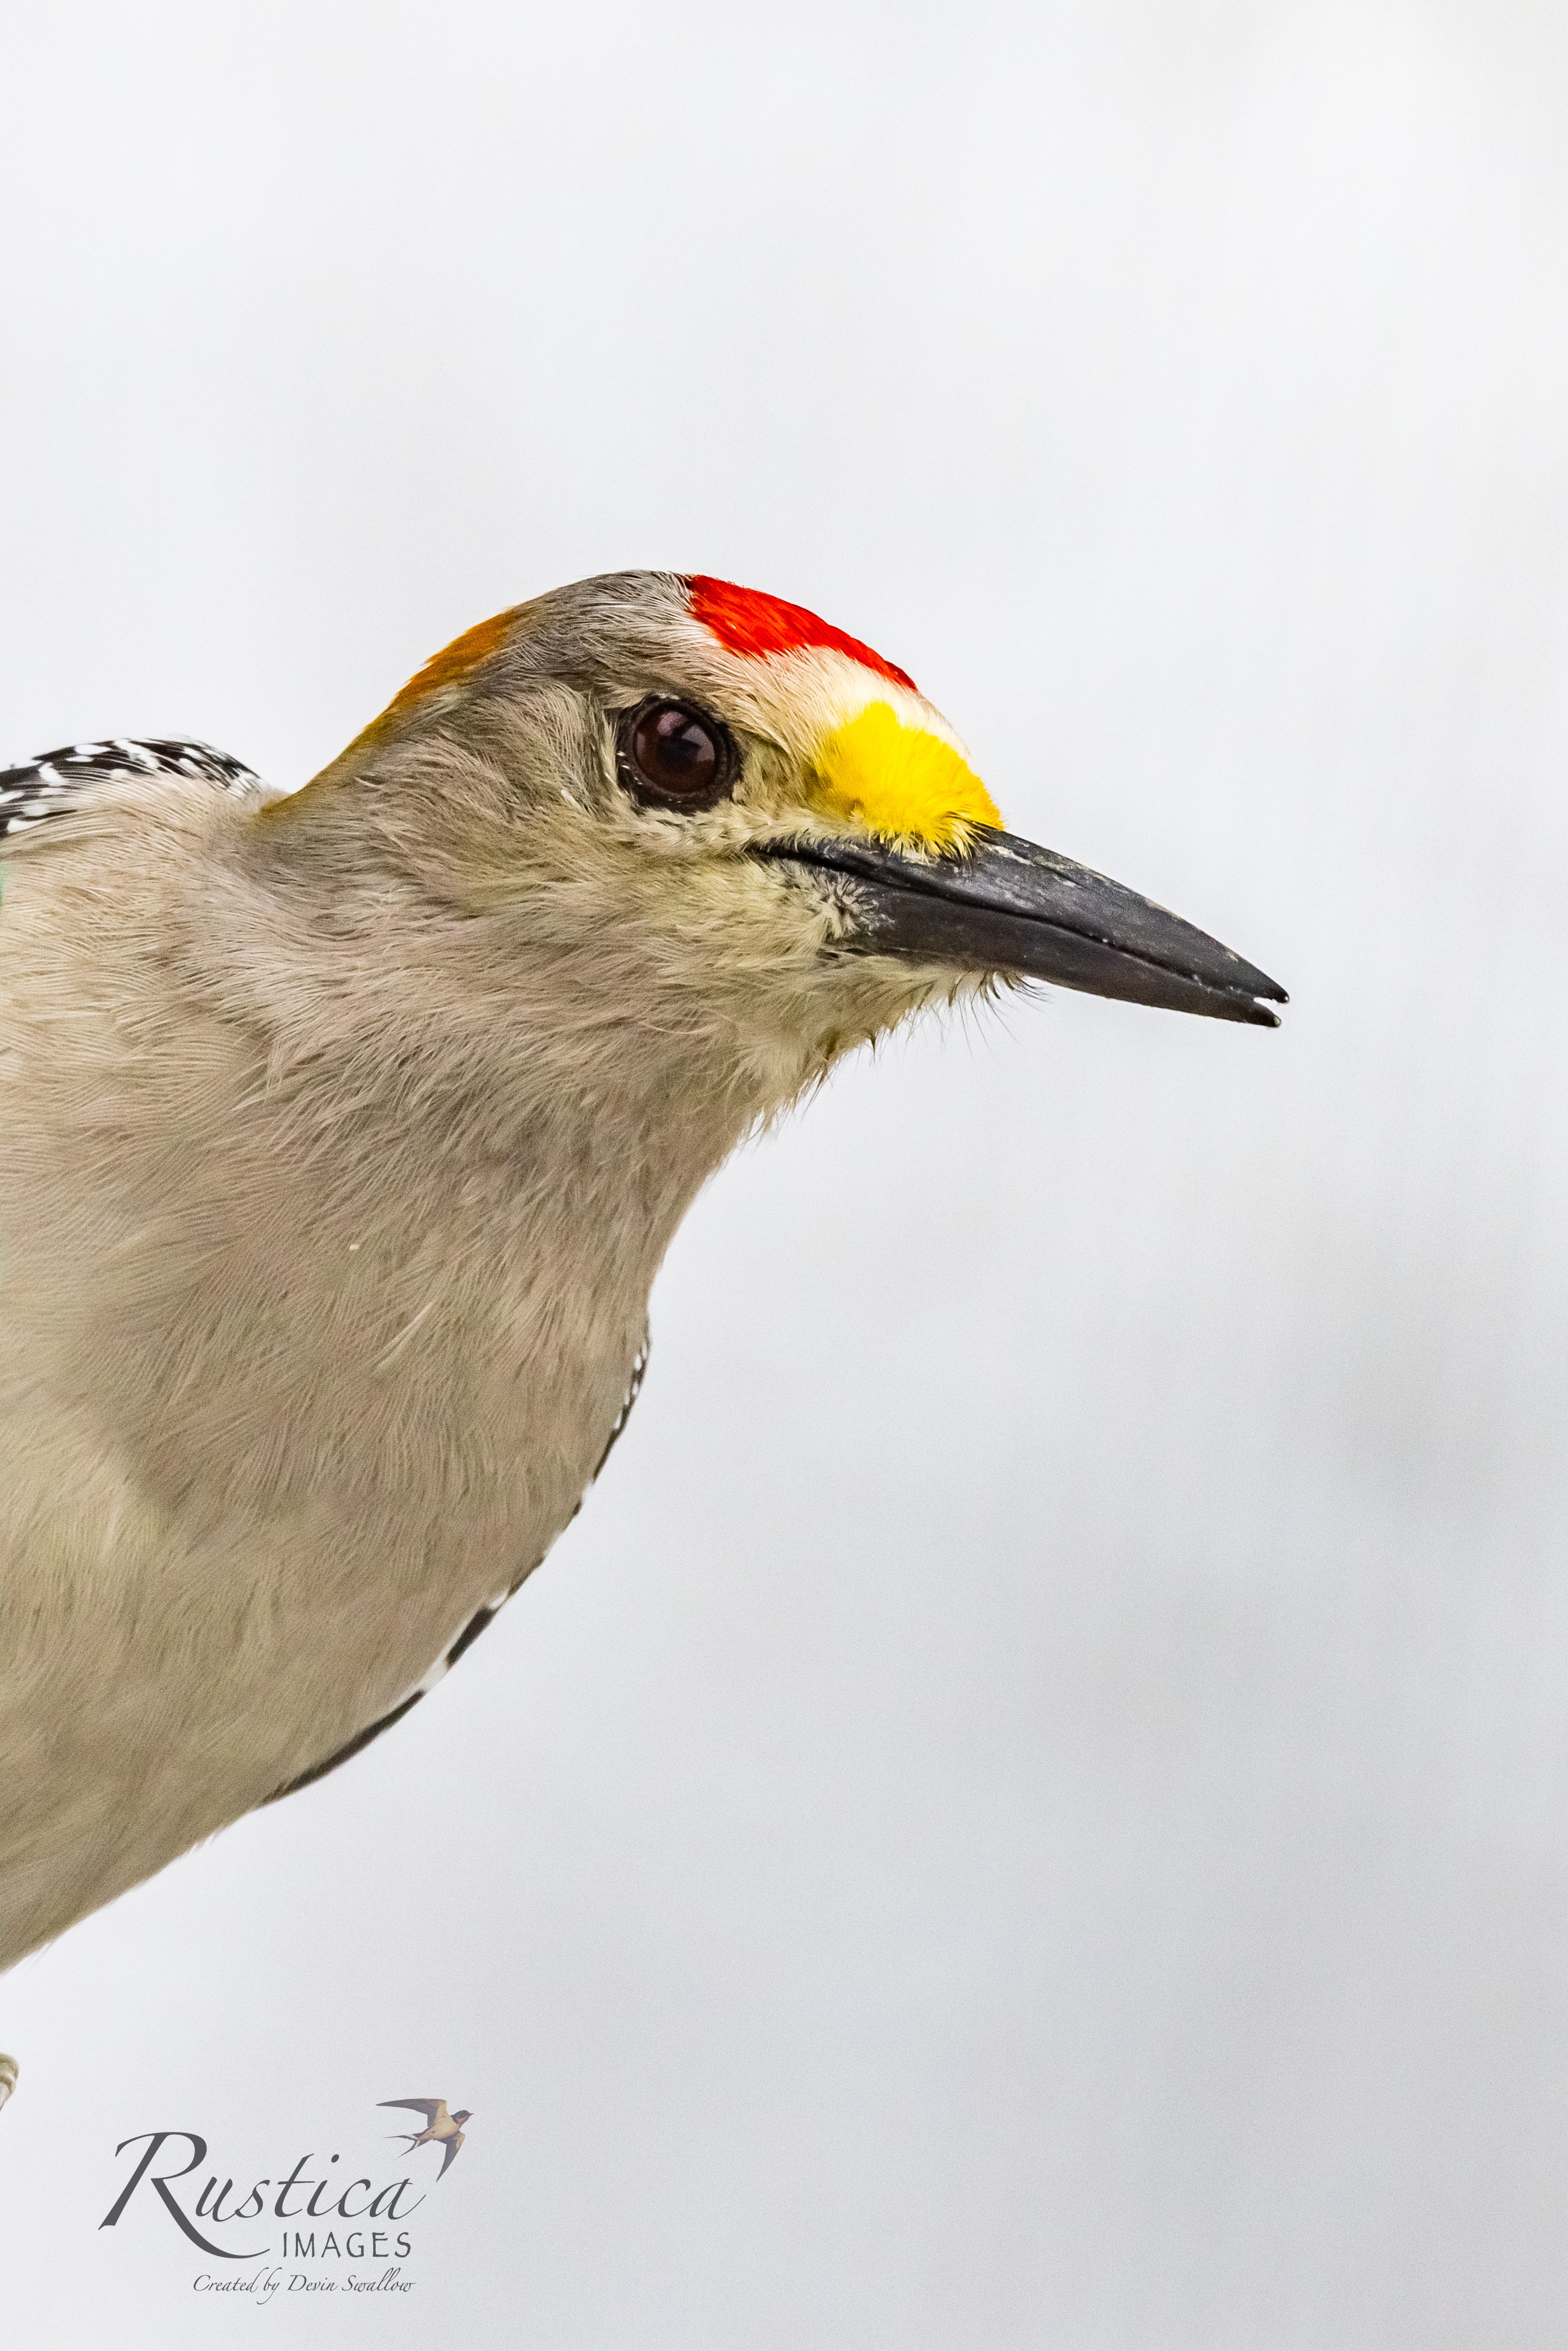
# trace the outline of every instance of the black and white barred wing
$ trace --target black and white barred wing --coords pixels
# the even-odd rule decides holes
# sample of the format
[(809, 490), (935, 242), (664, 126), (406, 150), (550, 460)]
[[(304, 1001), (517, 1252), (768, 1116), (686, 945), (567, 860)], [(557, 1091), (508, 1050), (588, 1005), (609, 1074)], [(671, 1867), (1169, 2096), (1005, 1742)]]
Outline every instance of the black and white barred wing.
[(262, 779), (236, 759), (204, 744), (160, 738), (116, 738), (68, 746), (0, 771), (0, 842), (58, 815), (69, 814), (87, 804), (96, 791), (114, 783), (159, 776), (205, 781), (219, 789), (242, 797), (266, 792)]

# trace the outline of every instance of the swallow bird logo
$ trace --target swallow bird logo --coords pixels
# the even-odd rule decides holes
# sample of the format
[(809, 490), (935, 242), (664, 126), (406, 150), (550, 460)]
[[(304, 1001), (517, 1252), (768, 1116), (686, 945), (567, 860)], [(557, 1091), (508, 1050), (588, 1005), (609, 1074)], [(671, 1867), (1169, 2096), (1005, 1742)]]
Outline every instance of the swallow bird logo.
[(449, 2112), (445, 2099), (409, 2098), (378, 2102), (383, 2107), (394, 2107), (421, 2113), (426, 2126), (420, 2132), (393, 2133), (390, 2136), (407, 2137), (411, 2151), (424, 2144), (440, 2145), (443, 2149), (443, 2163), (437, 2179), (442, 2178), (464, 2143), (465, 2134), (462, 2126), (471, 2118), (472, 2109), (459, 2109), (455, 2114)]

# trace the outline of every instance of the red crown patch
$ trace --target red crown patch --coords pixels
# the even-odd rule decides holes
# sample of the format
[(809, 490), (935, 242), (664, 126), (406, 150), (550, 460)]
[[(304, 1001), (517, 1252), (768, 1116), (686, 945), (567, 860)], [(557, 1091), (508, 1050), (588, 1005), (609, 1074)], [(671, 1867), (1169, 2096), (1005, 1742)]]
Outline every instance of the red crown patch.
[(911, 676), (862, 643), (832, 626), (810, 611), (768, 594), (704, 575), (689, 577), (692, 612), (729, 651), (755, 659), (807, 649), (833, 649), (911, 692), (917, 691)]

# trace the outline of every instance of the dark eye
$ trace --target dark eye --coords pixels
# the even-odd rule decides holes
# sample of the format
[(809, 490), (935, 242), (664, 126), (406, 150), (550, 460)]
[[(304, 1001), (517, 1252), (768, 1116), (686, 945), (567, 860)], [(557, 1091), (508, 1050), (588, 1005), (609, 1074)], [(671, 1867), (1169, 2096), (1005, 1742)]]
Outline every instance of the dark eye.
[(663, 806), (690, 810), (710, 807), (731, 791), (739, 765), (733, 743), (722, 723), (699, 708), (671, 699), (653, 699), (641, 705), (622, 720), (618, 733), (618, 755), (622, 778), (636, 798)]

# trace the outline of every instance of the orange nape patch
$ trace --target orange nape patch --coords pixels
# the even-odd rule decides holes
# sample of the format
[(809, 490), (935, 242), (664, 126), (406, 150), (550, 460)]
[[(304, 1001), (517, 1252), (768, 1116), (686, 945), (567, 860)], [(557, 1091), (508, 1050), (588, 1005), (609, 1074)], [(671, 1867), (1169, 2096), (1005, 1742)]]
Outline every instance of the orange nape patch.
[(813, 648), (837, 651), (900, 686), (917, 693), (912, 677), (863, 643), (835, 628), (810, 611), (777, 598), (705, 575), (688, 576), (691, 612), (730, 651), (753, 659)]
[(471, 627), (437, 653), (402, 686), (392, 702), (360, 732), (339, 756), (297, 792), (282, 796), (258, 811), (259, 819), (285, 821), (352, 773), (366, 756), (374, 752), (399, 726), (400, 721), (427, 695), (466, 676), (506, 642), (519, 620), (519, 608), (514, 608)]
[(471, 627), (430, 659), (394, 696), (383, 716), (400, 711), (431, 693), (465, 676), (504, 643), (517, 619), (515, 607)]
[(977, 826), (1000, 827), (1000, 813), (987, 789), (955, 747), (926, 729), (904, 724), (886, 702), (875, 702), (833, 732), (822, 746), (816, 759), (816, 797), (824, 812), (862, 825), (875, 836), (961, 855)]

